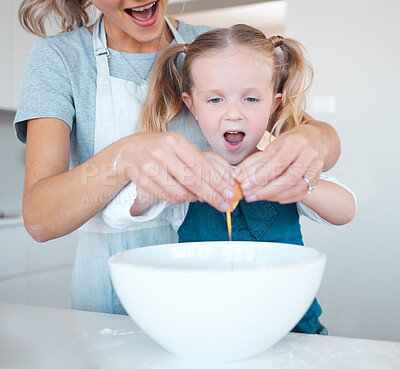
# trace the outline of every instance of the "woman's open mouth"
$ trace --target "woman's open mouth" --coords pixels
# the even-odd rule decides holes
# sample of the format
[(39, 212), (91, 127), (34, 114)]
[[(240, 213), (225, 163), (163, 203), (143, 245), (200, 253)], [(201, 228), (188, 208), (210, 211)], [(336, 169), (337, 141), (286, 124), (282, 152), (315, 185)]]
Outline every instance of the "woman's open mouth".
[(244, 139), (245, 135), (245, 133), (241, 131), (228, 131), (224, 133), (225, 143), (226, 148), (230, 151), (233, 151), (238, 150), (242, 143)]
[(153, 25), (157, 21), (159, 4), (159, 0), (157, 0), (148, 3), (145, 5), (139, 7), (131, 8), (124, 9), (125, 13), (130, 16), (134, 23), (142, 27), (147, 27)]

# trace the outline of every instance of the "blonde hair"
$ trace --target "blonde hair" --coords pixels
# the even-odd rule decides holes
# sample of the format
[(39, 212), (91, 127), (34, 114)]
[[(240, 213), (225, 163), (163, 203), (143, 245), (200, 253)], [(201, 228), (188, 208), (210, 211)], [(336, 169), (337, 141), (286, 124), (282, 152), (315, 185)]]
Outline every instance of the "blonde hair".
[(18, 17), (20, 23), (24, 29), (33, 34), (44, 38), (46, 37), (45, 22), (53, 17), (53, 18), (58, 24), (63, 32), (68, 32), (88, 24), (90, 19), (87, 10), (91, 4), (91, 0), (23, 0), (19, 8)]
[[(191, 72), (192, 63), (198, 57), (215, 53), (231, 47), (238, 47), (247, 48), (254, 52), (258, 52), (272, 61), (273, 74), (271, 87), (274, 93), (282, 93), (282, 99), (280, 105), (271, 118), (267, 130), (276, 136), (300, 124), (305, 123), (304, 110), (306, 92), (310, 87), (313, 76), (313, 71), (312, 67), (305, 57), (304, 48), (300, 43), (292, 39), (275, 36), (268, 38), (260, 31), (248, 25), (239, 24), (228, 28), (215, 29), (198, 36), (192, 44), (186, 45), (179, 44), (170, 46), (162, 52), (155, 65), (149, 87), (149, 92), (145, 102), (139, 126), (139, 132), (165, 131), (170, 120), (179, 115), (183, 109), (182, 92), (191, 93), (193, 82)], [(180, 53), (186, 54), (182, 67), (182, 74), (179, 73), (177, 62)]]

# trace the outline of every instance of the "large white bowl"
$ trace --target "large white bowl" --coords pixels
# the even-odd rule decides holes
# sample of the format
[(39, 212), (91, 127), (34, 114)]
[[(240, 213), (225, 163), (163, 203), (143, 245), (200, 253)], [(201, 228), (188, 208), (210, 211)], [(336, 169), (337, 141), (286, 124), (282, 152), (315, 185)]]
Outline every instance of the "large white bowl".
[(257, 242), (238, 242), (207, 242), (172, 244), (144, 247), (119, 253), (109, 259), (112, 281), (121, 302), (129, 315), (148, 335), (166, 349), (180, 356), (198, 361), (219, 362), (240, 360), (259, 354), (277, 342), (295, 326), (309, 308), (320, 285), (327, 257), (317, 250), (302, 246)]

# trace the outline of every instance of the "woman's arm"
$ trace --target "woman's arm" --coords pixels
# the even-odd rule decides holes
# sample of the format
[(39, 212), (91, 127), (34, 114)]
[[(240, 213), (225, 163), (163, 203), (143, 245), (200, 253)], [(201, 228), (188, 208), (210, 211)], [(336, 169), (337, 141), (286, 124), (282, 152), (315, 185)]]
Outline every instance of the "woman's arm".
[(299, 182), (306, 176), (310, 179), (312, 184), (316, 185), (322, 170), (327, 170), (334, 166), (340, 155), (340, 141), (335, 129), (326, 123), (317, 121), (307, 115), (306, 123), (298, 126), (280, 135), (261, 152), (256, 153), (247, 158), (238, 166), (239, 170), (237, 177), (247, 201), (267, 200), (287, 203), (301, 201), (307, 193), (305, 186), (298, 186)]
[[(334, 225), (343, 225), (349, 223), (354, 218), (356, 210), (356, 202), (354, 196), (347, 190), (343, 187), (335, 183), (329, 182), (331, 181), (320, 180), (311, 193), (306, 195), (301, 203), (307, 206), (325, 220)], [(307, 190), (308, 186), (304, 181)]]
[(26, 167), (23, 206), (24, 223), (27, 230), (36, 241), (43, 242), (69, 233), (75, 230), (96, 214), (118, 191), (122, 189), (127, 181), (109, 168), (113, 168), (114, 159), (118, 154), (120, 148), (115, 145), (111, 145), (100, 153), (81, 165), (69, 171), (69, 160), (70, 154), (69, 137), (70, 133), (68, 125), (59, 120), (43, 118), (29, 121), (27, 129), (26, 156)]
[(317, 130), (321, 136), (320, 143), (321, 141), (321, 146), (318, 151), (319, 151), (324, 163), (323, 166), (322, 171), (328, 171), (335, 165), (338, 160), (340, 156), (341, 150), (341, 146), (340, 139), (337, 133), (333, 127), (327, 123), (320, 121), (315, 120), (307, 114), (305, 114), (306, 120), (307, 118), (306, 124), (310, 125), (317, 129)]
[(27, 130), (26, 167), (23, 207), (24, 222), (27, 230), (36, 241), (43, 242), (67, 234), (75, 230), (95, 215), (130, 181), (140, 184), (144, 190), (157, 198), (172, 202), (181, 202), (195, 196), (222, 210), (229, 201), (229, 190), (233, 192), (233, 181), (229, 175), (229, 170), (222, 171), (195, 146), (186, 140), (181, 134), (173, 133), (137, 134), (126, 137), (105, 148), (86, 162), (69, 171), (69, 126), (62, 121), (51, 118), (42, 118), (29, 121)]

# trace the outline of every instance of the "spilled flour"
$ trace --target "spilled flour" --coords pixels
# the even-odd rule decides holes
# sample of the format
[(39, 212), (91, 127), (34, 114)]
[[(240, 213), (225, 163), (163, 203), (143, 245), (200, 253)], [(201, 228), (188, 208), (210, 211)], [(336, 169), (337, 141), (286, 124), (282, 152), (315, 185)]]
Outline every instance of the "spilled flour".
[(105, 335), (115, 335), (113, 336), (120, 335), (127, 335), (137, 333), (142, 333), (142, 331), (135, 331), (123, 329), (118, 330), (116, 329), (114, 329), (106, 328), (102, 330), (101, 329), (100, 334)]

